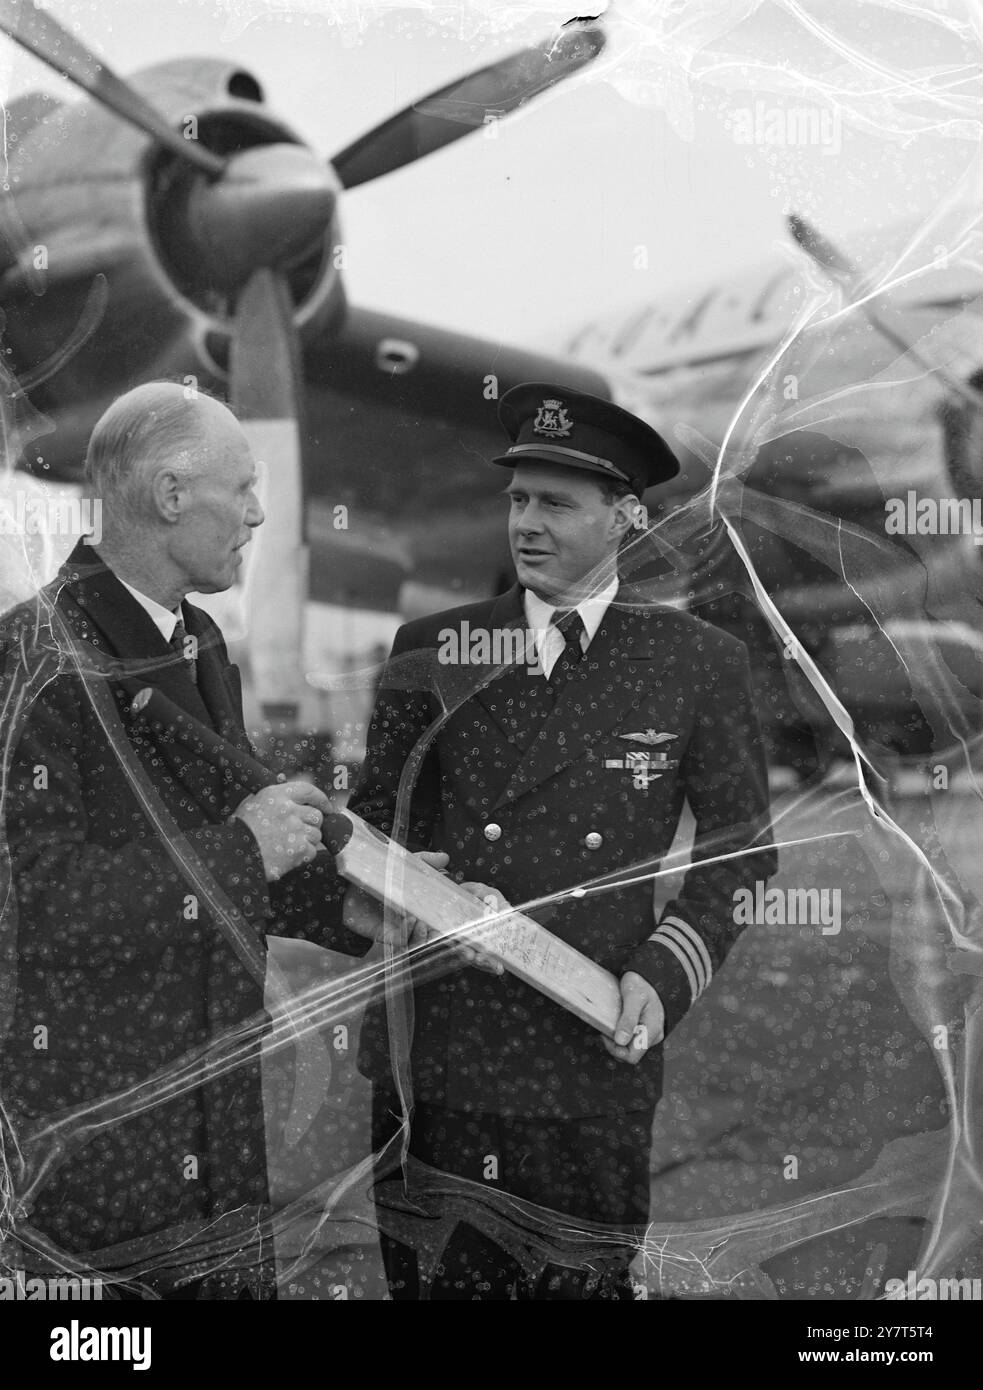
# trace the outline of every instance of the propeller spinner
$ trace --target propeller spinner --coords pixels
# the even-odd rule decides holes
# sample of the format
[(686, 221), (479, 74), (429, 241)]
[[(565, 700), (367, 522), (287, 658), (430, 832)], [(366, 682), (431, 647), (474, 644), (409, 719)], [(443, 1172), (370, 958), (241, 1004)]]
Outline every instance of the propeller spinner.
[(197, 274), (224, 293), (236, 294), (258, 267), (288, 268), (316, 251), (332, 224), (339, 186), (333, 171), (302, 145), (278, 144), (255, 146), (231, 157), (221, 180), (192, 179), (188, 190), (183, 221), (184, 254), (195, 263)]

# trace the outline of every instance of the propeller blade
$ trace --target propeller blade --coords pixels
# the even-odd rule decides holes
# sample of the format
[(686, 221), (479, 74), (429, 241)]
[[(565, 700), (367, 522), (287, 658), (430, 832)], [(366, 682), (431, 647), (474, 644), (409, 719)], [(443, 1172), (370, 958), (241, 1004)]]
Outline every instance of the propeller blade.
[(38, 8), (32, 0), (0, 0), (0, 31), (132, 125), (143, 131), (159, 144), (213, 177), (221, 176), (225, 162), (196, 142), (182, 138), (144, 98), (120, 78), (47, 12)]
[(858, 274), (856, 268), (846, 255), (823, 234), (804, 218), (797, 214), (792, 213), (787, 216), (787, 224), (792, 237), (809, 256), (824, 269), (838, 276)]
[(244, 600), (246, 608), (248, 646), (255, 690), (264, 717), (289, 727), (297, 727), (303, 683), (303, 617), (307, 591), (307, 556), (305, 543), (300, 415), (302, 400), (301, 353), (288, 286), (283, 276), (269, 269), (259, 269), (250, 279), (238, 301), (230, 361), (231, 406), (240, 420), (265, 479), (260, 494), (266, 517), (246, 551)]
[(430, 94), (382, 123), (345, 148), (332, 162), (344, 188), (351, 188), (401, 168), (469, 134), (473, 130), (514, 111), (594, 60), (605, 46), (605, 36), (599, 28), (573, 20), (558, 36), (480, 69)]
[(866, 287), (858, 267), (826, 237), (797, 214), (790, 214), (787, 219), (790, 231), (796, 241), (818, 265), (839, 282), (859, 303), (860, 310), (871, 325), (893, 346), (926, 369), (928, 373), (945, 382), (951, 391), (975, 411), (983, 410), (983, 392), (954, 373), (944, 361), (933, 359), (919, 348), (910, 330), (896, 311), (866, 295)]

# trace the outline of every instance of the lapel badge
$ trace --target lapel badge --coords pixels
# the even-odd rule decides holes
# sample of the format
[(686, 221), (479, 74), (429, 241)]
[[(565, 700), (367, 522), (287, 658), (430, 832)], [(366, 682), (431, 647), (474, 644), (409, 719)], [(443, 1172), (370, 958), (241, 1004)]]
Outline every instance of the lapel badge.
[(537, 412), (533, 426), (533, 433), (554, 438), (565, 438), (571, 434), (573, 424), (561, 400), (552, 398), (543, 400)]

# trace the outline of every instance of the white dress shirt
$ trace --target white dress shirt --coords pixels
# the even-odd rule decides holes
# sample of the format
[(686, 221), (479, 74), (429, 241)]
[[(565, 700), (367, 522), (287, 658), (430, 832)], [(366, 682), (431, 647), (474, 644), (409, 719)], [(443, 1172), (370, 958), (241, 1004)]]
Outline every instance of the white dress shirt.
[[(555, 612), (567, 613), (573, 610), (552, 606), (526, 588), (523, 594), (527, 628), (533, 632), (539, 665), (547, 679), (565, 646), (563, 635), (551, 624)], [(584, 627), (581, 643), (582, 650), (586, 651), (594, 637), (606, 612), (618, 591), (618, 579), (616, 575), (605, 588), (576, 606)]]
[(170, 643), (176, 626), (181, 615), (180, 610), (173, 612), (124, 581), (117, 575), (116, 577), (123, 586), (146, 611), (161, 633), (166, 643)]

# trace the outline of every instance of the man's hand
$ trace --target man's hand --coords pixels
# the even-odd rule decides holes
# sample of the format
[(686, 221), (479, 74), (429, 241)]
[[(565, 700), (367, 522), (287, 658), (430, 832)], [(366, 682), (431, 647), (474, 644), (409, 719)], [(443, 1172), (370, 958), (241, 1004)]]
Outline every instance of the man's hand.
[[(463, 963), (496, 975), (504, 975), (504, 967), (501, 962), (489, 955), (476, 944), (458, 939), (455, 948), (463, 958)], [(481, 902), (486, 915), (495, 915), (508, 909), (509, 903), (494, 890), (485, 884), (469, 882), (460, 886)]]
[(606, 1037), (601, 1040), (610, 1055), (631, 1065), (637, 1065), (649, 1047), (662, 1041), (665, 1028), (664, 1008), (656, 990), (639, 974), (629, 971), (620, 980), (622, 1008), (616, 1026), (613, 1042)]
[[(384, 938), (384, 907), (380, 901), (355, 885), (350, 885), (346, 893), (343, 911), (343, 925), (357, 934), (379, 942)], [(407, 917), (408, 934), (407, 941), (408, 946), (417, 946), (428, 941), (428, 932), (417, 919)], [(441, 852), (420, 852), (414, 856), (432, 868), (444, 872), (448, 863), (448, 856)]]
[[(407, 945), (414, 948), (443, 941), (464, 965), (473, 965), (494, 974), (501, 974), (505, 971), (501, 963), (485, 954), (478, 946), (459, 938), (446, 938), (418, 919), (407, 918), (408, 928)], [(352, 885), (346, 893), (343, 916), (344, 925), (357, 934), (376, 940), (382, 940), (384, 933), (384, 910), (380, 901)], [(482, 884), (468, 883), (460, 886), (479, 900), (488, 914), (502, 910), (508, 905), (492, 889)], [(444, 872), (448, 863), (448, 855), (438, 852), (420, 852), (415, 856), (433, 868)]]
[(271, 883), (314, 859), (322, 847), (321, 830), (324, 815), (332, 811), (330, 800), (312, 783), (303, 779), (295, 779), (266, 787), (241, 802), (233, 814), (250, 828), (259, 846), (266, 880)]

